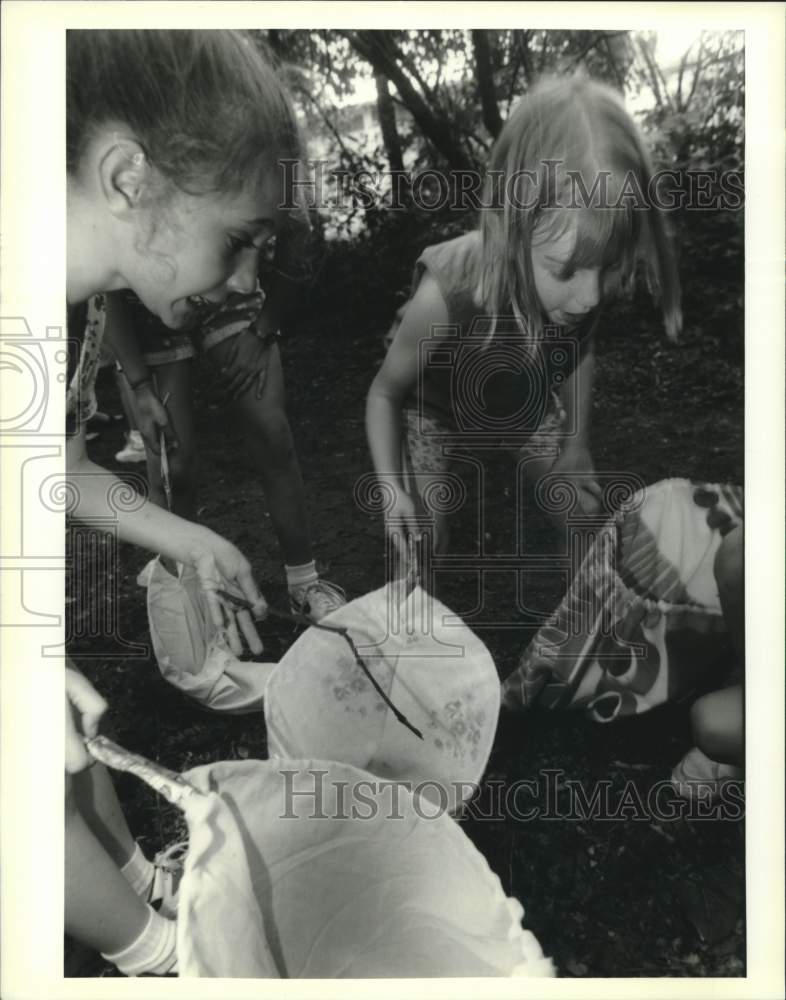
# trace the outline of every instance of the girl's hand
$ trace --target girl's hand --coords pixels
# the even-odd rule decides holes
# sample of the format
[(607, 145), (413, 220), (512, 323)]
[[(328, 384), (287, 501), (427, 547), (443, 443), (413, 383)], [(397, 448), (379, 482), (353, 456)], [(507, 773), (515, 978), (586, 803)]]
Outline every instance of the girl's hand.
[(65, 771), (74, 774), (87, 768), (95, 762), (85, 748), (82, 734), (91, 738), (98, 735), (98, 724), (107, 707), (107, 703), (84, 676), (73, 668), (67, 666), (65, 680)]
[(581, 444), (569, 444), (564, 448), (551, 469), (551, 473), (561, 473), (564, 479), (577, 489), (579, 506), (583, 514), (591, 515), (599, 513), (601, 508), (602, 491), (595, 477), (594, 463), (588, 448)]
[[(252, 654), (257, 655), (263, 651), (263, 645), (254, 624), (254, 617), (258, 620), (264, 618), (267, 612), (267, 603), (260, 593), (254, 580), (250, 564), (236, 547), (218, 535), (208, 532), (206, 544), (193, 551), (191, 561), (196, 570), (206, 597), (212, 620), (217, 628), (225, 630), (232, 652), (237, 656), (242, 655), (243, 649), (240, 633), (244, 636)], [(253, 605), (253, 614), (247, 610), (238, 610), (228, 602), (222, 601), (217, 592), (222, 589), (240, 596)]]
[(252, 326), (232, 338), (229, 351), (224, 360), (219, 374), (218, 385), (227, 403), (237, 400), (254, 386), (256, 399), (261, 399), (264, 389), (271, 348), (275, 340), (274, 336), (262, 338), (255, 332)]
[(138, 428), (148, 448), (157, 456), (160, 452), (159, 440), (161, 431), (163, 430), (168, 451), (177, 447), (178, 443), (177, 435), (169, 423), (168, 416), (164, 407), (158, 398), (151, 382), (145, 381), (137, 386), (134, 390)]
[(394, 540), (396, 564), (394, 575), (397, 578), (404, 578), (413, 570), (412, 561), (415, 550), (415, 543), (420, 541), (421, 530), (416, 519), (416, 508), (413, 499), (402, 489), (398, 489), (393, 506), (386, 512), (385, 519), (386, 538)]

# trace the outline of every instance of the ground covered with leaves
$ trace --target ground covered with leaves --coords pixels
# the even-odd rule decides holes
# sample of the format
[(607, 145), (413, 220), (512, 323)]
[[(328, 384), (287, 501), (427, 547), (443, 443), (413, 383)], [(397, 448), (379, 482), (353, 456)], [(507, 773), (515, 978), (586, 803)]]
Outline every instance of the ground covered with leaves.
[[(519, 809), (484, 819), (482, 801), (460, 821), (511, 895), (523, 901), (527, 923), (564, 976), (739, 976), (745, 973), (744, 894), (744, 821), (718, 815), (667, 818), (652, 810), (649, 795), (691, 745), (687, 703), (666, 706), (640, 718), (600, 727), (575, 714), (539, 711), (501, 719), (485, 779), (488, 789), (508, 789), (520, 780), (538, 779), (538, 817), (523, 816), (532, 802), (519, 799)], [(649, 483), (668, 477), (743, 482), (742, 249), (733, 222), (695, 215), (681, 222), (685, 333), (681, 346), (668, 345), (645, 293), (608, 311), (600, 334), (592, 437), (597, 468), (633, 472)], [(356, 598), (385, 582), (381, 519), (357, 509), (352, 488), (371, 467), (364, 432), (364, 397), (382, 356), (381, 338), (408, 285), (411, 265), (420, 248), (455, 232), (454, 227), (406, 219), (385, 221), (369, 238), (326, 248), (310, 294), (304, 295), (283, 344), (288, 410), (306, 483), (316, 549), (328, 576)], [(69, 592), (72, 655), (111, 704), (104, 731), (122, 744), (178, 771), (209, 761), (267, 757), (263, 717), (223, 718), (205, 713), (164, 682), (149, 651), (144, 593), (134, 582), (148, 555), (124, 546), (109, 588), (122, 640), (143, 645), (138, 651), (86, 634), (96, 590), (85, 584), (87, 566), (73, 546)], [(269, 603), (286, 608), (283, 568), (257, 477), (241, 437), (211, 400), (209, 371), (202, 369), (196, 384), (201, 469), (200, 520), (236, 543), (251, 561)], [(494, 656), (501, 678), (511, 672), (541, 617), (557, 605), (566, 582), (561, 572), (523, 572), (527, 615), (515, 605), (511, 572), (492, 573), (486, 580), (485, 617), (472, 623)], [(484, 492), (456, 515), (451, 535), (461, 552), (477, 545), (477, 503), (485, 510), (482, 544), (487, 552), (509, 552), (516, 530), (511, 463), (505, 456), (489, 456)], [(116, 783), (132, 830), (150, 855), (183, 832), (178, 814), (135, 780), (120, 775)], [(459, 615), (469, 615), (476, 599), (474, 576), (456, 570), (438, 579), (439, 596)], [(570, 816), (570, 781), (607, 796), (607, 816)], [(524, 527), (527, 551), (548, 554), (555, 542), (542, 518), (530, 511)], [(89, 446), (96, 461), (127, 475), (112, 457), (123, 441), (119, 423)], [(267, 655), (276, 659), (296, 636), (286, 625), (263, 625)], [(111, 378), (99, 385), (104, 410), (120, 412)]]

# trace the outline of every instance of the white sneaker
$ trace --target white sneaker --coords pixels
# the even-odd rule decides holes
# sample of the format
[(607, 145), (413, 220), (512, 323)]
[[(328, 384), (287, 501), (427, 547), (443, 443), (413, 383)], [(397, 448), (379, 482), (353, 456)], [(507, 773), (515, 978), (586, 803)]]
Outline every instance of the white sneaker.
[(122, 450), (115, 454), (115, 461), (122, 463), (134, 463), (146, 461), (146, 453), (143, 439), (139, 431), (135, 430), (130, 430), (126, 436), (126, 443)]
[(146, 901), (163, 917), (176, 919), (179, 888), (184, 871), (184, 862), (188, 847), (188, 839), (171, 844), (168, 848), (157, 853), (153, 862), (154, 873)]
[(719, 796), (722, 785), (728, 781), (742, 779), (744, 773), (741, 768), (712, 760), (697, 747), (693, 747), (676, 766), (672, 772), (671, 781), (680, 797), (690, 800), (705, 798), (711, 801)]
[(319, 622), (328, 615), (342, 607), (346, 604), (346, 595), (343, 589), (325, 580), (319, 579), (311, 583), (289, 588), (290, 604), (293, 613), (304, 615), (314, 622)]

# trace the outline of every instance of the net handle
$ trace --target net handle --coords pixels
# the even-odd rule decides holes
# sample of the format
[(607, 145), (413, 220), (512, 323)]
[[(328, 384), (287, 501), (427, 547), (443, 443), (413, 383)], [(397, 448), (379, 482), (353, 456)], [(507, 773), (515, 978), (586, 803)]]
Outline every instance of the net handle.
[(202, 796), (201, 792), (185, 780), (181, 775), (126, 749), (104, 736), (98, 736), (94, 738), (85, 738), (85, 745), (89, 753), (99, 762), (112, 769), (135, 775), (168, 801), (181, 809), (185, 808), (184, 801), (193, 795)]

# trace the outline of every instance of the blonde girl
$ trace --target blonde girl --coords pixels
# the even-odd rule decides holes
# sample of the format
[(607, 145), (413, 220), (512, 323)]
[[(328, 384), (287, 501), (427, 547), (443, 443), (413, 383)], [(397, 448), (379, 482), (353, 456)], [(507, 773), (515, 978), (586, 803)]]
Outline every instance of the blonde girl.
[[(390, 496), (385, 525), (403, 560), (427, 522), (436, 552), (444, 552), (449, 541), (445, 516), (429, 508), (429, 497), (451, 468), (446, 445), (510, 441), (533, 487), (549, 472), (570, 487), (578, 510), (592, 514), (600, 505), (589, 441), (595, 333), (604, 303), (630, 289), (640, 269), (660, 302), (667, 334), (676, 338), (681, 325), (678, 279), (662, 213), (649, 199), (653, 173), (641, 136), (617, 93), (589, 79), (565, 78), (544, 81), (521, 100), (506, 122), (491, 152), (478, 229), (448, 242), (427, 248), (416, 261), (412, 297), (399, 313), (386, 357), (367, 398), (367, 433), (375, 471)], [(557, 524), (565, 516), (552, 509)]]

